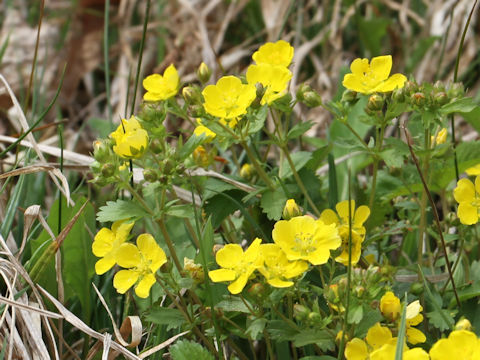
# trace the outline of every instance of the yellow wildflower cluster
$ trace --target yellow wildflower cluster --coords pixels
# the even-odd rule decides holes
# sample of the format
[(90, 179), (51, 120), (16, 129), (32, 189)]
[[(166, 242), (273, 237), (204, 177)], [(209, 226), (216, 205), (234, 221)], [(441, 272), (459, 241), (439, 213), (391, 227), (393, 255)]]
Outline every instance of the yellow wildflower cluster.
[(103, 228), (96, 234), (92, 247), (92, 251), (95, 256), (100, 257), (95, 266), (96, 273), (100, 275), (108, 271), (116, 264), (125, 269), (117, 272), (114, 277), (113, 284), (119, 293), (123, 294), (130, 288), (135, 285), (135, 292), (139, 297), (144, 298), (148, 297), (151, 288), (156, 281), (155, 274), (157, 271), (167, 260), (165, 253), (158, 245), (152, 235), (146, 233), (139, 235), (135, 245), (127, 242), (130, 231), (134, 225), (134, 221), (127, 221), (123, 220), (114, 222), (111, 229)]

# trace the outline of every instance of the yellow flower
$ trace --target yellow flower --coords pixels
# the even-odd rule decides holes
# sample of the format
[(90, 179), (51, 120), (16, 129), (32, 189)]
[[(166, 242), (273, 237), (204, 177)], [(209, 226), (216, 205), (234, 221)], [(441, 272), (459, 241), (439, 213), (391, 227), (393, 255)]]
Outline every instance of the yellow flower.
[(245, 252), (243, 250), (241, 246), (237, 244), (228, 244), (226, 245), (216, 253), (216, 263), (223, 268), (220, 269), (209, 271), (209, 277), (214, 282), (232, 281), (228, 288), (231, 294), (237, 294), (242, 291), (252, 273), (262, 265), (262, 258), (260, 252), (261, 239), (256, 238)]
[(274, 227), (272, 234), (274, 242), (280, 246), (285, 253), (288, 260), (305, 260), (314, 265), (318, 265), (326, 263), (330, 255), (330, 250), (336, 250), (341, 244), (341, 240), (334, 224), (327, 225), (321, 220), (316, 220), (308, 216), (298, 216), (287, 221), (283, 220), (277, 222)]
[(195, 282), (199, 283), (204, 281), (204, 272), (203, 268), (201, 264), (196, 264), (193, 259), (188, 258), (184, 256), (184, 269)]
[(445, 340), (445, 338), (438, 341), (433, 345), (429, 353), (431, 360), (450, 360), (454, 359), (471, 360), (476, 360), (480, 359), (480, 341), (474, 333), (466, 330), (454, 330)]
[(129, 269), (117, 272), (112, 283), (119, 293), (123, 294), (131, 287), (136, 284), (135, 289), (136, 295), (142, 298), (148, 298), (152, 285), (156, 282), (155, 273), (167, 260), (165, 253), (159, 246), (152, 235), (146, 233), (138, 236), (137, 241), (137, 246), (130, 243), (125, 243), (120, 246), (117, 255), (117, 262), (121, 267)]
[(254, 85), (258, 83), (262, 84), (264, 88), (264, 94), (261, 100), (261, 105), (269, 104), (286, 94), (288, 83), (293, 75), (286, 67), (280, 66), (274, 66), (267, 64), (260, 64), (258, 65), (250, 65), (247, 70), (246, 77), (248, 83)]
[(447, 136), (448, 133), (446, 128), (442, 128), (438, 133), (435, 139), (435, 142), (438, 146), (439, 144), (443, 144), (446, 142)]
[(464, 318), (457, 322), (455, 326), (455, 330), (464, 330), (471, 331), (472, 329), (472, 325), (468, 319)]
[(135, 222), (126, 222), (124, 219), (113, 223), (111, 230), (107, 228), (102, 228), (95, 236), (94, 241), (92, 244), (92, 252), (97, 257), (102, 257), (95, 263), (95, 270), (98, 275), (103, 274), (112, 268), (117, 262), (117, 255), (120, 245), (125, 242)]
[(400, 313), (401, 309), (400, 299), (394, 295), (392, 291), (387, 291), (382, 297), (380, 301), (380, 309), (383, 316), (387, 319), (393, 322), (397, 319)]
[(216, 85), (209, 85), (202, 91), (205, 101), (203, 105), (206, 111), (213, 116), (223, 119), (233, 119), (245, 114), (247, 109), (256, 97), (256, 89), (254, 85), (248, 84), (242, 84), (241, 80), (234, 76), (224, 76), (217, 81)]
[(178, 91), (179, 85), (179, 76), (175, 66), (172, 64), (168, 66), (164, 72), (163, 76), (159, 74), (154, 74), (146, 77), (143, 81), (143, 86), (147, 91), (144, 95), (144, 101), (159, 101), (166, 100), (176, 95)]
[[(382, 347), (376, 350), (371, 353), (369, 359), (372, 360), (395, 360), (396, 346), (396, 341), (395, 343), (391, 343), (383, 345)], [(405, 345), (403, 352), (402, 360), (429, 360), (429, 356), (427, 352), (420, 348), (416, 348), (408, 349)]]
[(369, 329), (366, 336), (365, 341), (358, 338), (355, 338), (348, 342), (345, 349), (345, 356), (347, 360), (363, 360), (368, 359), (371, 353), (385, 345), (397, 341), (393, 337), (391, 332), (389, 328), (381, 326), (380, 323), (377, 323)]
[(297, 204), (294, 199), (288, 199), (285, 204), (282, 217), (283, 215), (284, 220), (288, 220), (294, 217), (303, 215), (302, 214), (302, 212), (300, 208)]
[(137, 119), (133, 115), (129, 120), (121, 119), (122, 123), (118, 126), (116, 130), (109, 135), (114, 139), (116, 144), (113, 148), (114, 152), (121, 157), (126, 158), (138, 158), (142, 156), (148, 145), (148, 133), (141, 126)]
[(369, 65), (368, 59), (362, 59), (358, 58), (353, 61), (350, 67), (352, 73), (347, 74), (345, 75), (342, 83), (345, 88), (361, 93), (366, 94), (377, 92), (390, 92), (397, 88), (402, 88), (407, 78), (403, 75), (398, 73), (389, 77), (392, 65), (392, 57), (389, 55), (385, 56), (374, 57)]
[(194, 133), (196, 136), (200, 136), (203, 134), (204, 134), (206, 138), (206, 142), (210, 142), (216, 137), (216, 133), (210, 130), (210, 129), (203, 125), (201, 119), (196, 119), (198, 126), (195, 128)]
[(413, 327), (419, 324), (423, 321), (423, 316), (421, 312), (423, 309), (418, 300), (416, 300), (408, 305), (406, 311), (406, 334), (408, 342), (414, 345), (420, 343), (425, 343), (426, 339), (425, 335), (419, 330)]
[(467, 174), (467, 175), (472, 176), (480, 175), (480, 164), (478, 164), (465, 170)]
[[(333, 210), (329, 209), (324, 210), (319, 218), (326, 224), (336, 224), (340, 236), (342, 240), (342, 251), (340, 255), (334, 259), (348, 267), (348, 257), (349, 228), (349, 207), (348, 200), (344, 200), (336, 205), (337, 215)], [(370, 209), (364, 205), (355, 210), (355, 201), (351, 199), (352, 225), (352, 243), (351, 262), (353, 266), (359, 261), (361, 253), (361, 246), (365, 238), (365, 228), (362, 224), (366, 221), (370, 214)]]
[(192, 154), (194, 160), (196, 164), (197, 165), (201, 167), (206, 168), (212, 163), (213, 159), (209, 154), (204, 147), (200, 145), (195, 148)]
[(255, 174), (255, 170), (253, 166), (248, 163), (244, 163), (246, 164), (243, 164), (240, 170), (240, 176), (245, 179), (248, 180), (250, 180), (253, 176)]
[(287, 42), (283, 40), (280, 40), (274, 43), (270, 42), (263, 44), (252, 56), (252, 58), (257, 64), (280, 65), (278, 66), (288, 67), (293, 59), (294, 52), (294, 48)]
[(270, 285), (279, 288), (288, 287), (294, 285), (293, 281), (287, 280), (298, 276), (305, 272), (308, 268), (308, 264), (303, 261), (289, 261), (286, 255), (277, 244), (262, 244), (260, 247), (261, 256), (264, 260), (263, 264), (259, 269), (260, 273), (264, 276)]
[(457, 186), (454, 190), (454, 196), (455, 200), (459, 203), (457, 214), (462, 224), (471, 225), (478, 223), (480, 208), (480, 176), (477, 176), (475, 180), (475, 185), (468, 179), (465, 178), (458, 181)]

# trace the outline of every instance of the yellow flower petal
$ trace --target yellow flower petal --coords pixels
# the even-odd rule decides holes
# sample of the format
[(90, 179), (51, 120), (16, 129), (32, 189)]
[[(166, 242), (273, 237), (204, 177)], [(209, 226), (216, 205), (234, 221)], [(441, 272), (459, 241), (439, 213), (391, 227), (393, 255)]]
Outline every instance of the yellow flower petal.
[(273, 278), (271, 279), (267, 279), (267, 282), (272, 286), (278, 288), (283, 288), (292, 286), (295, 284), (291, 281), (285, 281), (278, 278)]
[(236, 272), (234, 270), (228, 269), (216, 269), (218, 270), (213, 270), (208, 272), (210, 279), (214, 282), (218, 282), (231, 281), (235, 280), (236, 276)]
[(366, 343), (362, 340), (357, 338), (353, 339), (347, 343), (345, 350), (345, 358), (348, 360), (364, 360), (368, 359), (368, 352)]
[(337, 224), (339, 223), (339, 219), (337, 215), (334, 211), (330, 209), (326, 209), (321, 213), (320, 220), (321, 220), (327, 225), (333, 224)]
[(362, 205), (356, 209), (354, 217), (354, 225), (352, 225), (356, 228), (358, 227), (362, 227), (364, 222), (367, 220), (370, 214), (370, 210), (368, 206)]
[(221, 249), (216, 253), (216, 261), (219, 266), (226, 268), (232, 268), (236, 266), (241, 260), (243, 256), (243, 250), (240, 245), (236, 244), (227, 244)]
[(157, 74), (153, 74), (146, 77), (143, 81), (143, 87), (148, 91), (144, 96), (144, 101), (159, 101), (166, 100), (176, 95), (178, 91), (179, 85), (179, 76), (177, 71), (173, 64), (169, 65), (163, 75)]
[(459, 218), (461, 223), (467, 225), (472, 225), (477, 223), (479, 218), (478, 213), (478, 208), (474, 206), (467, 202), (461, 202), (458, 207), (457, 214)]
[(139, 251), (137, 247), (130, 243), (123, 243), (119, 248), (116, 254), (116, 260), (118, 264), (122, 267), (127, 268), (131, 268), (135, 267), (139, 265), (141, 261), (141, 256)]
[(98, 260), (95, 265), (95, 270), (96, 274), (101, 275), (105, 273), (111, 269), (115, 264), (116, 262), (114, 257), (112, 256), (106, 255), (106, 256)]
[(280, 40), (274, 43), (270, 42), (263, 45), (252, 55), (252, 59), (258, 64), (263, 64), (276, 65), (285, 67), (289, 66), (293, 58), (294, 52), (294, 48), (287, 42), (283, 40)]
[(350, 67), (351, 70), (354, 75), (363, 75), (367, 72), (368, 72), (370, 67), (368, 59), (364, 58), (363, 59), (357, 58), (352, 63)]
[(376, 323), (375, 325), (368, 330), (366, 338), (367, 343), (374, 349), (377, 349), (390, 342), (392, 338), (392, 334), (389, 328), (381, 326), (380, 323)]
[(412, 348), (412, 349), (405, 351), (403, 355), (403, 360), (428, 360), (430, 359), (428, 353), (424, 350), (420, 348)]
[(407, 78), (402, 74), (398, 74), (398, 73), (393, 75), (383, 82), (376, 87), (374, 89), (375, 92), (388, 92), (392, 91), (397, 88), (402, 88), (407, 80)]
[(480, 176), (477, 176), (475, 180), (475, 189), (477, 194), (476, 194), (478, 198), (478, 195), (480, 195)]
[(247, 282), (250, 275), (245, 273), (241, 275), (227, 287), (231, 294), (237, 294), (241, 292), (245, 286)]
[(476, 165), (465, 170), (465, 172), (468, 174), (466, 175), (473, 176), (480, 175), (480, 164), (478, 164)]
[(119, 293), (123, 294), (131, 287), (135, 284), (139, 276), (138, 272), (133, 270), (120, 270), (120, 271), (116, 273), (114, 277), (113, 284), (116, 289)]
[(156, 280), (155, 276), (152, 274), (148, 274), (143, 277), (135, 287), (135, 292), (138, 297), (143, 298), (147, 298), (149, 295), (151, 287), (155, 284)]
[(106, 228), (102, 228), (95, 236), (94, 241), (92, 244), (92, 251), (94, 255), (98, 257), (102, 257), (112, 250), (113, 243), (115, 239), (115, 234), (111, 230)]
[(381, 56), (372, 58), (370, 65), (370, 71), (375, 74), (375, 79), (379, 81), (382, 81), (387, 79), (391, 71), (392, 65), (392, 59), (391, 55), (387, 55), (385, 56)]
[(406, 329), (406, 333), (409, 344), (410, 343), (413, 345), (420, 343), (424, 343), (426, 341), (426, 337), (423, 333), (423, 332), (413, 327), (410, 327)]
[(131, 230), (134, 225), (134, 221), (130, 221), (120, 220), (121, 221), (117, 221), (112, 224), (112, 230), (115, 234), (116, 235), (116, 239), (121, 239), (125, 242)]
[(471, 201), (475, 196), (475, 188), (472, 182), (468, 179), (463, 178), (459, 180), (455, 189), (454, 190), (454, 197), (457, 202), (462, 203), (460, 202)]
[[(355, 201), (351, 199), (350, 206), (350, 210), (349, 209), (348, 200), (344, 200), (344, 201), (339, 202), (336, 206), (337, 213), (344, 224), (348, 224), (349, 222), (349, 216), (353, 219), (355, 210)], [(350, 216), (349, 215), (349, 211), (352, 211), (351, 212)]]

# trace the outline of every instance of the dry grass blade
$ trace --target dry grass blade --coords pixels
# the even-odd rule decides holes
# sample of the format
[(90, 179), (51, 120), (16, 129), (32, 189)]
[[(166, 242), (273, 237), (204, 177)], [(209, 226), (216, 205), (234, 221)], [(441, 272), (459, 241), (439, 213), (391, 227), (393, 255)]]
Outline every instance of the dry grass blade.
[[(111, 320), (115, 335), (117, 340), (124, 346), (129, 347), (134, 347), (141, 343), (140, 342), (142, 337), (142, 324), (140, 318), (137, 316), (128, 316), (124, 321), (120, 329), (119, 330), (115, 322), (112, 314), (103, 297), (93, 282), (92, 284), (102, 304), (106, 310)], [(125, 340), (131, 333), (131, 341), (129, 342)]]
[[(8, 92), (16, 110), (19, 115), (19, 120), (22, 127), (23, 131), (29, 131), (29, 125), (24, 114), (20, 105), (17, 100), (15, 95), (4, 76), (0, 74), (0, 80), (2, 81)], [(67, 200), (67, 203), (74, 205), (73, 201), (70, 198), (70, 192), (67, 179), (61, 181), (64, 187), (60, 186), (55, 176), (59, 177), (58, 174), (54, 174), (50, 171), (49, 174), (55, 184), (62, 193), (63, 193)], [(46, 161), (42, 153), (37, 144), (35, 139), (30, 132), (27, 136), (28, 139), (40, 160), (45, 163)], [(63, 173), (61, 176), (63, 177)]]
[(163, 349), (171, 344), (179, 338), (190, 332), (191, 331), (186, 331), (176, 335), (160, 344), (150, 349), (139, 355), (140, 360), (141, 359), (145, 359), (146, 357), (151, 355)]
[(0, 296), (0, 303), (2, 303), (10, 305), (13, 307), (17, 307), (21, 309), (30, 311), (49, 317), (57, 319), (63, 318), (63, 316), (59, 315), (56, 313), (45, 310), (27, 305), (26, 304), (11, 300), (2, 296)]
[[(62, 305), (58, 300), (45, 290), (42, 287), (38, 286), (39, 289), (44, 296), (49, 299), (63, 316), (67, 322), (79, 330), (90, 336), (103, 342), (105, 337), (104, 335), (92, 329)], [(123, 354), (126, 358), (136, 360), (142, 359), (129, 351), (124, 347), (118, 343), (112, 340), (111, 344), (111, 348)]]

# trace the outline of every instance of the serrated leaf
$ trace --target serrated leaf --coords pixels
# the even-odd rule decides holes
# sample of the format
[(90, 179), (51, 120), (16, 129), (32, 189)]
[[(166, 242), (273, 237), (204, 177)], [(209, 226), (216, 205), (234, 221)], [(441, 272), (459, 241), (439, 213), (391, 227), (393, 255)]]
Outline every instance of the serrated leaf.
[(185, 324), (186, 324), (186, 320), (182, 314), (178, 309), (158, 307), (154, 307), (156, 308), (152, 308), (146, 316), (146, 320), (159, 325), (167, 325), (167, 331), (173, 329), (180, 327)]
[(240, 299), (235, 297), (230, 297), (227, 299), (223, 300), (217, 304), (216, 305), (215, 307), (221, 309), (225, 312), (235, 312), (250, 313), (249, 309), (247, 307), (244, 302)]
[(169, 350), (172, 360), (193, 360), (191, 359), (200, 360), (214, 360), (214, 357), (203, 347), (199, 344), (191, 341), (185, 340), (180, 340), (170, 347)]
[(283, 209), (287, 200), (287, 198), (282, 188), (280, 187), (274, 190), (269, 190), (265, 191), (262, 195), (261, 202), (261, 207), (267, 216), (270, 220), (274, 220), (276, 221), (280, 219), (282, 215)]
[[(430, 324), (437, 328), (441, 331), (445, 331), (449, 329), (450, 329), (450, 324), (445, 321), (447, 318), (450, 323), (454, 323), (454, 317), (457, 312), (457, 310), (451, 310), (441, 309), (442, 314), (439, 313), (439, 311), (434, 311), (427, 313), (426, 314), (429, 320)], [(444, 316), (441, 315), (443, 314)]]
[(148, 215), (148, 213), (139, 205), (135, 202), (131, 200), (122, 200), (121, 199), (114, 201), (107, 201), (105, 206), (100, 207), (99, 211), (97, 214), (97, 221), (102, 222), (113, 222), (118, 220), (127, 219), (131, 219), (133, 218), (138, 219)]
[(206, 138), (207, 138), (205, 134), (201, 134), (200, 136), (196, 135), (192, 135), (187, 141), (181, 148), (178, 154), (179, 158), (182, 160), (186, 158), (191, 154), (192, 154), (195, 149), (204, 142), (205, 142)]
[(323, 351), (333, 350), (335, 346), (334, 340), (331, 335), (325, 330), (307, 329), (309, 330), (304, 330), (294, 336), (293, 339), (294, 344), (296, 347), (300, 347), (311, 344), (315, 344)]
[(359, 324), (363, 317), (363, 307), (360, 305), (357, 306), (352, 308), (351, 308), (349, 312), (347, 322), (350, 324)]
[[(299, 151), (290, 155), (292, 161), (297, 172), (304, 167), (307, 163), (312, 157), (312, 152)], [(284, 179), (290, 177), (293, 173), (289, 163), (285, 158), (279, 172), (279, 178)]]
[(288, 133), (287, 137), (289, 140), (294, 139), (302, 135), (306, 132), (314, 125), (313, 121), (309, 120), (309, 121), (299, 123), (292, 127)]
[(279, 341), (279, 342), (284, 341), (292, 341), (299, 332), (297, 330), (293, 329), (283, 322), (285, 321), (279, 320), (268, 321), (267, 328), (267, 332), (271, 335), (272, 339)]
[(265, 105), (259, 109), (251, 114), (252, 115), (248, 117), (249, 121), (248, 128), (248, 134), (252, 134), (256, 133), (262, 129), (266, 120), (267, 115), (268, 111), (268, 107), (269, 106)]
[(399, 168), (404, 164), (404, 156), (401, 154), (395, 149), (388, 149), (383, 151), (382, 151), (380, 155), (381, 157), (385, 162), (388, 167)]
[(262, 333), (267, 323), (267, 320), (263, 318), (258, 318), (251, 322), (251, 323), (246, 330), (246, 334), (250, 336), (251, 339), (255, 340), (259, 340), (260, 337), (258, 335)]
[(166, 214), (174, 217), (185, 218), (192, 218), (194, 214), (193, 209), (191, 204), (184, 204), (180, 205), (174, 205), (167, 208)]
[(211, 219), (213, 228), (217, 228), (226, 217), (231, 214), (238, 209), (241, 204), (239, 201), (244, 193), (238, 190), (232, 190), (223, 192), (216, 195), (207, 200), (204, 206), (204, 209), (207, 215), (207, 216), (211, 216), (212, 220)]
[(439, 112), (445, 115), (453, 113), (468, 113), (475, 109), (477, 106), (472, 98), (468, 97), (464, 98), (463, 98), (455, 100), (449, 103), (442, 106), (439, 110)]

